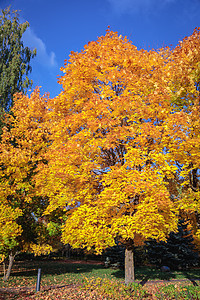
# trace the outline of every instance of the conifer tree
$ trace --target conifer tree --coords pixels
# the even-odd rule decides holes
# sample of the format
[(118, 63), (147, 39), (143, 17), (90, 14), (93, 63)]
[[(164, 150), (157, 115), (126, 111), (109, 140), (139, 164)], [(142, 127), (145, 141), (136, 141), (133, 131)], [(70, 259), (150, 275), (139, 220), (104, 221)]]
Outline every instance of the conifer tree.
[(178, 233), (171, 232), (166, 242), (161, 241), (160, 243), (155, 240), (151, 240), (146, 243), (146, 247), (150, 263), (155, 264), (160, 267), (163, 265), (167, 265), (172, 269), (185, 269), (189, 267), (194, 266), (198, 264), (198, 253), (193, 250), (195, 250), (194, 239), (191, 232), (188, 228), (188, 224), (183, 220), (179, 220)]

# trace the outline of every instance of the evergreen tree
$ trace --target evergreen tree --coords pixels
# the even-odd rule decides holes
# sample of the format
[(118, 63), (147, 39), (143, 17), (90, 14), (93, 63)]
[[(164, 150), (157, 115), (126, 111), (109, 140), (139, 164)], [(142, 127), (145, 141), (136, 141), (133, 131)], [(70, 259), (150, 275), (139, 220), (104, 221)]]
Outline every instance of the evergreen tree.
[(119, 264), (119, 266), (124, 268), (125, 258), (125, 246), (116, 241), (116, 245), (112, 247), (108, 248), (104, 251), (103, 257), (105, 262), (109, 260), (108, 267), (113, 264)]
[(149, 262), (160, 267), (164, 265), (168, 266), (172, 269), (186, 269), (189, 267), (194, 266), (198, 264), (198, 253), (194, 251), (195, 246), (193, 243), (193, 237), (191, 232), (188, 228), (188, 224), (183, 220), (179, 220), (178, 232), (174, 232), (170, 233), (169, 237), (166, 242), (160, 241), (162, 242), (157, 242), (153, 239), (146, 242), (146, 248), (149, 258)]
[(0, 20), (0, 112), (8, 111), (12, 105), (13, 101), (13, 95), (17, 92), (23, 92), (32, 85), (32, 81), (28, 79), (28, 75), (31, 71), (30, 61), (36, 54), (35, 48), (33, 51), (23, 45), (22, 36), (23, 34), (29, 26), (29, 22), (19, 23), (19, 16), (17, 11), (11, 11), (9, 7), (1, 11)]

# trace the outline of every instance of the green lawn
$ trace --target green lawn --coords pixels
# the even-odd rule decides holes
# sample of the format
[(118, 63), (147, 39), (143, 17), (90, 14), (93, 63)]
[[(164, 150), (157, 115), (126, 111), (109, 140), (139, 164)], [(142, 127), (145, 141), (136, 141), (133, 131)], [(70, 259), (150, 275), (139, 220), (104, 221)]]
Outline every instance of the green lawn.
[[(115, 270), (107, 268), (101, 265), (91, 264), (86, 264), (74, 263), (70, 263), (62, 261), (25, 261), (23, 262), (16, 262), (13, 268), (10, 279), (8, 283), (4, 283), (0, 279), (0, 287), (5, 286), (9, 286), (14, 284), (18, 284), (19, 281), (24, 283), (35, 284), (37, 276), (38, 268), (41, 268), (42, 272), (42, 283), (45, 285), (63, 282), (63, 280), (68, 283), (79, 281), (84, 277), (92, 278), (96, 277), (112, 279), (116, 279), (124, 282), (124, 271), (119, 269)], [(193, 269), (185, 271), (173, 271), (170, 273), (165, 273), (155, 268), (145, 267), (135, 267), (135, 273), (136, 281), (149, 280), (162, 280), (185, 279), (191, 279), (200, 280), (200, 269)], [(3, 271), (4, 270), (0, 269), (0, 276), (3, 277)]]
[[(106, 277), (110, 279), (114, 277), (123, 280), (124, 275), (123, 271), (119, 270), (105, 269), (102, 265), (88, 264), (70, 263), (66, 263), (61, 261), (38, 261), (30, 262), (24, 261), (26, 262), (16, 262), (10, 277), (9, 281), (5, 283), (0, 279), (0, 287), (7, 287), (15, 285), (34, 285), (36, 282), (38, 268), (41, 268), (42, 272), (42, 276), (41, 285), (66, 284), (78, 282), (82, 281), (86, 277), (91, 278), (95, 277), (99, 277), (103, 278)], [(1, 279), (3, 275), (2, 269), (0, 273)]]
[[(2, 279), (2, 269), (0, 269), (0, 288), (6, 289), (11, 288), (28, 287), (34, 294), (26, 297), (21, 294), (20, 298), (15, 294), (4, 295), (4, 298), (0, 298), (1, 299), (42, 299), (43, 296), (49, 293), (52, 295), (43, 299), (54, 299), (53, 293), (56, 293), (55, 285), (58, 289), (56, 294), (65, 295), (66, 290), (62, 290), (66, 285), (75, 286), (71, 292), (76, 293), (75, 299), (82, 299), (77, 296), (78, 291), (82, 292), (82, 286), (86, 286), (85, 291), (87, 291), (88, 295), (82, 295), (83, 299), (104, 299), (99, 296), (93, 295), (89, 291), (89, 290), (94, 292), (100, 291), (105, 294), (114, 293), (118, 290), (118, 293), (122, 293), (122, 288), (124, 281), (124, 270), (105, 269), (102, 265), (91, 264), (69, 263), (62, 261), (44, 261), (32, 261), (16, 262), (15, 264), (9, 281), (5, 283)], [(148, 286), (150, 281), (159, 281), (166, 280), (170, 283), (176, 284), (177, 280), (187, 279), (187, 285), (199, 285), (200, 281), (200, 269), (194, 269), (183, 272), (184, 271), (179, 271), (168, 273), (164, 273), (154, 268), (146, 267), (135, 268), (136, 282), (143, 284), (141, 285), (137, 285), (137, 299), (140, 299), (140, 294), (142, 295), (142, 285)], [(38, 268), (42, 268), (41, 292), (35, 294), (35, 289), (37, 276)], [(43, 290), (52, 285), (54, 288), (50, 291), (45, 291)], [(117, 293), (115, 296), (106, 299), (118, 299)], [(184, 298), (187, 299), (199, 299), (197, 298)], [(61, 298), (54, 298), (56, 299), (66, 299), (68, 298)], [(125, 294), (124, 298), (121, 296), (122, 299), (126, 299)], [(134, 298), (130, 298), (130, 294), (128, 299), (136, 299)], [(169, 287), (166, 292), (169, 293)], [(154, 282), (154, 286), (158, 283)], [(73, 298), (71, 295), (67, 297)]]

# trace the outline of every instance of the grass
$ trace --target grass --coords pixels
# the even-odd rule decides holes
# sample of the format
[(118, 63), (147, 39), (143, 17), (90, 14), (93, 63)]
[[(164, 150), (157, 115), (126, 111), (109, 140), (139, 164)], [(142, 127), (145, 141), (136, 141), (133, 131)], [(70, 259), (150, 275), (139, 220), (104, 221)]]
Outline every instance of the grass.
[[(187, 298), (186, 291), (195, 295), (196, 291), (190, 289), (199, 289), (198, 285), (200, 282), (200, 269), (192, 269), (187, 271), (176, 271), (169, 273), (164, 273), (154, 268), (146, 267), (135, 268), (135, 272), (136, 282), (134, 287), (124, 287), (124, 270), (105, 269), (103, 265), (76, 263), (69, 263), (62, 261), (25, 261), (23, 262), (16, 262), (13, 268), (9, 282), (3, 282), (2, 278), (4, 270), (0, 269), (0, 286), (4, 299), (0, 296), (0, 300), (5, 299), (69, 299), (119, 299), (135, 299), (140, 299), (140, 295), (146, 299), (151, 299), (149, 295), (157, 295), (155, 299), (165, 299), (165, 295), (168, 295), (166, 299), (179, 299), (177, 296), (171, 297), (177, 293), (185, 295), (182, 299), (199, 299), (197, 298)], [(38, 268), (42, 268), (41, 291), (36, 294), (35, 290)], [(192, 288), (186, 288), (182, 291), (179, 285), (190, 286)], [(154, 284), (147, 284), (151, 281), (155, 281)], [(175, 286), (175, 288), (167, 288), (171, 285)], [(163, 284), (163, 280), (168, 281), (168, 283)], [(106, 295), (105, 298), (101, 298), (101, 295)], [(22, 286), (24, 290), (19, 290)], [(154, 288), (159, 285), (158, 289)], [(184, 283), (183, 279), (187, 280)], [(14, 287), (16, 291), (12, 290)], [(130, 298), (134, 296), (136, 298)], [(166, 290), (164, 288), (166, 285)]]
[[(106, 277), (110, 279), (114, 276), (115, 277), (119, 276), (121, 278), (123, 278), (125, 272), (116, 270), (109, 269), (105, 269), (102, 265), (88, 264), (71, 263), (67, 263), (60, 261), (36, 261), (34, 262), (16, 262), (12, 273), (9, 282), (4, 282), (0, 279), (0, 287), (6, 287), (22, 285), (33, 285), (36, 283), (38, 268), (41, 268), (42, 272), (42, 279), (41, 284), (45, 286), (45, 285), (66, 284), (76, 283), (81, 281), (85, 277), (98, 277), (102, 278)], [(3, 275), (1, 271), (0, 276)]]
[(146, 267), (135, 268), (137, 269), (135, 271), (136, 279), (141, 281), (145, 279), (146, 278), (149, 280), (162, 280), (185, 279), (200, 280), (200, 269), (194, 269), (179, 271), (172, 271), (168, 273), (169, 272), (161, 272), (159, 269)]

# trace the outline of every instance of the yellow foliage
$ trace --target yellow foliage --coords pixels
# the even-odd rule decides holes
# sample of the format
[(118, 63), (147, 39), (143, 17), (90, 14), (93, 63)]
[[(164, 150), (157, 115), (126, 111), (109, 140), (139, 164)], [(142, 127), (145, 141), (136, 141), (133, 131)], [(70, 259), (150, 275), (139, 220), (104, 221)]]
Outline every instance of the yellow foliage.
[(51, 245), (45, 244), (35, 244), (31, 243), (29, 246), (29, 250), (37, 256), (41, 255), (45, 255), (48, 254), (53, 251), (53, 249)]
[[(37, 165), (43, 158), (48, 142), (49, 134), (48, 129), (45, 125), (47, 110), (47, 104), (48, 96), (40, 96), (38, 88), (29, 97), (21, 94), (16, 94), (14, 104), (12, 108), (12, 113), (7, 115), (6, 120), (6, 125), (1, 136), (0, 149), (0, 253), (4, 255), (8, 255), (10, 251), (23, 251), (27, 241), (25, 237), (30, 235), (32, 231), (38, 224), (36, 224), (36, 215), (41, 206), (41, 198), (37, 198), (35, 184), (33, 177)], [(29, 235), (23, 232), (29, 230)], [(35, 249), (38, 254), (39, 250)]]
[[(199, 210), (199, 187), (197, 183), (199, 175), (200, 151), (199, 92), (196, 87), (200, 74), (199, 68), (200, 48), (199, 30), (195, 30), (192, 36), (186, 39), (172, 50), (167, 48), (154, 51), (138, 50), (127, 38), (123, 38), (116, 33), (108, 30), (105, 36), (100, 37), (96, 42), (91, 42), (79, 53), (72, 53), (62, 69), (64, 74), (59, 80), (63, 87), (61, 93), (53, 99), (40, 98), (38, 90), (34, 92), (30, 98), (20, 95), (16, 96), (16, 104), (13, 109), (16, 119), (12, 118), (13, 129), (3, 131), (2, 160), (7, 168), (1, 170), (2, 186), (0, 194), (5, 200), (10, 193), (19, 199), (18, 190), (23, 191), (20, 195), (26, 205), (30, 205), (35, 196), (44, 196), (50, 202), (44, 213), (49, 214), (58, 209), (66, 211), (66, 221), (62, 228), (63, 232), (62, 239), (64, 243), (69, 243), (74, 247), (85, 247), (89, 250), (95, 248), (98, 254), (106, 247), (114, 245), (116, 237), (126, 242), (131, 239), (138, 243), (150, 238), (165, 240), (169, 233), (176, 230), (180, 210)], [(23, 180), (30, 171), (30, 162), (35, 163), (36, 171), (31, 184)], [(8, 141), (13, 139), (18, 143), (19, 147), (10, 147)], [(42, 253), (43, 245), (32, 247), (36, 253)], [(6, 179), (8, 175), (12, 180), (12, 185)], [(27, 114), (27, 100), (29, 109)]]
[[(37, 186), (42, 186), (42, 190), (49, 198), (49, 205), (45, 213), (50, 213), (58, 208), (67, 209), (67, 218), (66, 223), (63, 227), (63, 242), (68, 243), (75, 247), (95, 248), (97, 252), (101, 252), (103, 248), (113, 245), (116, 237), (121, 238), (126, 241), (137, 238), (142, 241), (151, 237), (161, 240), (165, 240), (170, 231), (175, 231), (177, 227), (179, 208), (178, 202), (171, 199), (168, 189), (168, 182), (173, 180), (179, 171), (175, 161), (181, 161), (182, 157), (178, 149), (185, 149), (184, 142), (188, 136), (189, 117), (186, 111), (174, 111), (172, 104), (172, 97), (175, 93), (172, 87), (176, 75), (175, 54), (177, 50), (163, 49), (156, 51), (137, 50), (126, 38), (119, 37), (117, 33), (108, 30), (106, 35), (101, 37), (97, 41), (88, 44), (81, 53), (72, 53), (62, 70), (64, 74), (58, 81), (63, 85), (63, 90), (59, 96), (49, 102), (50, 111), (49, 119), (52, 141), (45, 156), (49, 163), (45, 167), (41, 165), (39, 173), (36, 177)], [(176, 90), (178, 98), (183, 92), (182, 86)]]

